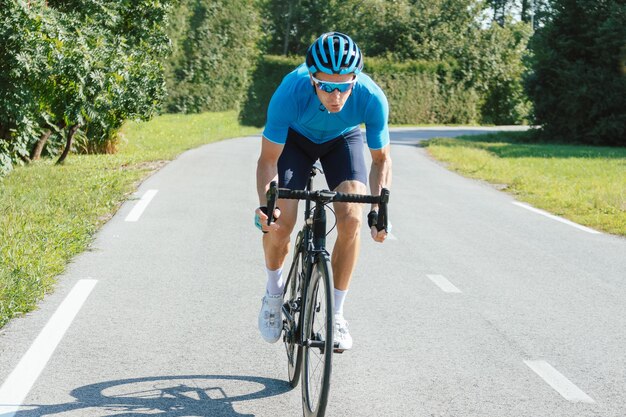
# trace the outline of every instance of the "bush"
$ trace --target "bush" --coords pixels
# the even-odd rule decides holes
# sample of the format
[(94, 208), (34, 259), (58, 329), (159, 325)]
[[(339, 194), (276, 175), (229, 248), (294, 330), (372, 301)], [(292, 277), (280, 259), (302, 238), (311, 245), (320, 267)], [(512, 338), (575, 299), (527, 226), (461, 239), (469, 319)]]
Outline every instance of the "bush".
[(374, 79), (381, 87), (387, 96), (390, 107), (390, 123), (397, 124), (474, 123), (479, 120), (479, 98), (475, 90), (456, 80), (458, 70), (456, 62), (439, 62), (415, 60), (400, 62), (382, 58), (366, 58), (364, 71)]
[(249, 80), (249, 75), (257, 53), (256, 44), (259, 34), (259, 21), (253, 0), (187, 0), (181, 2), (180, 8), (174, 12), (174, 21), (179, 25), (169, 30), (173, 36), (174, 50), (173, 61), (168, 64), (167, 80), (169, 93), (165, 108), (169, 112), (191, 113), (195, 112), (231, 110), (237, 108), (246, 92)]
[(262, 127), (265, 124), (267, 109), (272, 95), (281, 82), (283, 77), (304, 61), (299, 57), (289, 57), (275, 56), (267, 55), (259, 58), (252, 74), (246, 97), (242, 105), (239, 118), (243, 125)]

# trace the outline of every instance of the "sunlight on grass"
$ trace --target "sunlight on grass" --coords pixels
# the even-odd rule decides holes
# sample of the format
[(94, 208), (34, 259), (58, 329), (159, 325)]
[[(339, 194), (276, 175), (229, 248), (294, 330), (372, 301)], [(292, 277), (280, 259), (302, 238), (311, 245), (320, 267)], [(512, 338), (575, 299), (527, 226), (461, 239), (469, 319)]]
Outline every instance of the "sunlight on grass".
[(171, 159), (183, 151), (208, 143), (230, 137), (244, 136), (261, 133), (259, 128), (241, 126), (238, 122), (236, 112), (226, 112), (224, 113), (196, 114), (186, 115), (176, 114), (159, 116), (149, 123), (128, 123), (122, 131), (124, 139), (119, 149), (120, 155), (146, 160)]
[(443, 162), (451, 169), (470, 177), (485, 180), (515, 195), (518, 199), (581, 224), (610, 233), (626, 236), (626, 149), (566, 145), (528, 144), (519, 142), (520, 134), (501, 133), (452, 139), (440, 138), (429, 141), (426, 145), (431, 155)]

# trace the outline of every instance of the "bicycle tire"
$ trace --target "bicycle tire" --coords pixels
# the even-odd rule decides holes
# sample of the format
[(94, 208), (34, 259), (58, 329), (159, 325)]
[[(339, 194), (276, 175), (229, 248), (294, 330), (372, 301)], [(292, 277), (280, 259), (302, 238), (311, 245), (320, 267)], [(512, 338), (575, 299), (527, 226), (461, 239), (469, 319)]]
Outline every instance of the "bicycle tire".
[(333, 291), (332, 276), (329, 267), (329, 260), (327, 255), (320, 255), (316, 259), (311, 272), (311, 279), (307, 289), (303, 325), (303, 337), (309, 338), (303, 343), (302, 396), (303, 409), (305, 417), (324, 417), (330, 389), (330, 381), (332, 369), (333, 343)]
[(288, 363), (288, 374), (290, 386), (295, 389), (300, 379), (302, 360), (302, 347), (300, 343), (299, 332), (300, 314), (302, 303), (302, 270), (303, 254), (300, 246), (301, 236), (299, 233), (295, 247), (293, 260), (290, 268), (283, 296), (283, 305), (285, 310), (292, 319), (285, 319), (285, 331), (283, 339), (286, 351)]

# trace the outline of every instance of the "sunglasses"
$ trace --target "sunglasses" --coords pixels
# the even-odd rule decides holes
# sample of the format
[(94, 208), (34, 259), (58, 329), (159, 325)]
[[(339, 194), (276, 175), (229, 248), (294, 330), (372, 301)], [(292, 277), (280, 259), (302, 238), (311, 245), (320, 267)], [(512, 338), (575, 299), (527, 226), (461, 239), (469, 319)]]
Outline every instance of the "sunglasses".
[(327, 93), (331, 93), (335, 90), (337, 90), (342, 93), (343, 93), (351, 89), (357, 80), (356, 75), (353, 80), (346, 82), (333, 82), (323, 81), (318, 79), (311, 75), (311, 77), (317, 87), (321, 90)]

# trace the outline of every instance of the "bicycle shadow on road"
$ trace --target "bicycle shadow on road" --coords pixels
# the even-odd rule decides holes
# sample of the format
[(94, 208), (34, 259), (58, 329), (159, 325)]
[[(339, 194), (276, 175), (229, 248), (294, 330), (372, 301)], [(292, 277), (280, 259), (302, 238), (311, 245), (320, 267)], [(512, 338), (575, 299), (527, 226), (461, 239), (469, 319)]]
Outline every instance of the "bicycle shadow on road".
[(70, 393), (76, 400), (62, 404), (42, 405), (23, 405), (24, 409), (17, 412), (14, 417), (35, 417), (66, 413), (70, 415), (110, 416), (156, 416), (179, 417), (189, 416), (222, 417), (253, 417), (255, 414), (241, 414), (234, 410), (233, 402), (255, 400), (280, 395), (292, 389), (286, 381), (251, 376), (205, 375), (187, 375), (185, 376), (165, 376), (127, 379), (102, 382), (77, 388)]

